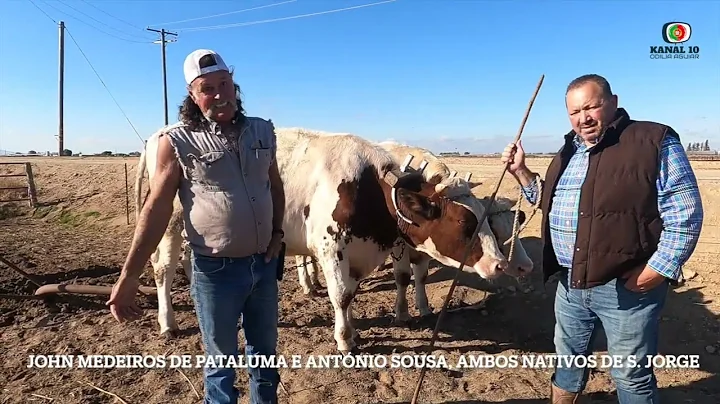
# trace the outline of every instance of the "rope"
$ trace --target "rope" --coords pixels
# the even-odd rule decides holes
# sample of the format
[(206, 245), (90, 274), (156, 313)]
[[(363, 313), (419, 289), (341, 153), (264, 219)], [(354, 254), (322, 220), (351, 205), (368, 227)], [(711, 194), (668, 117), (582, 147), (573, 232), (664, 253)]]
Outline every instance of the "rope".
[(522, 201), (524, 197), (522, 187), (520, 187), (518, 198), (515, 207), (515, 211), (512, 234), (510, 238), (503, 243), (504, 246), (510, 243), (510, 250), (508, 255), (508, 259), (512, 259), (515, 247), (515, 243), (518, 237), (527, 226), (531, 220), (540, 208), (540, 198), (542, 194), (542, 182), (540, 177), (538, 174), (535, 178), (535, 182), (538, 190), (537, 195), (537, 199), (533, 205), (533, 208), (530, 214), (526, 219), (522, 226), (518, 229), (519, 221), (519, 214)]
[[(430, 342), (429, 347), (432, 348), (437, 340), (440, 325), (444, 315), (446, 314), (448, 305), (458, 281), (461, 269), (465, 264), (471, 251), (479, 237), (473, 237), (465, 252), (464, 256), (457, 269), (458, 269), (448, 292), (445, 298), (442, 309), (437, 320)], [(543, 73), (540, 79), (525, 112), (523, 120), (514, 141), (516, 143), (520, 140), (523, 130), (530, 113), (532, 107), (545, 77)], [(496, 186), (494, 191), (490, 197), (488, 207), (479, 220), (476, 228), (473, 234), (478, 234), (482, 223), (486, 220), (490, 210), (508, 167), (509, 166), (505, 165)], [(424, 365), (420, 370), (420, 376), (412, 399), (411, 404), (416, 404), (427, 368)]]

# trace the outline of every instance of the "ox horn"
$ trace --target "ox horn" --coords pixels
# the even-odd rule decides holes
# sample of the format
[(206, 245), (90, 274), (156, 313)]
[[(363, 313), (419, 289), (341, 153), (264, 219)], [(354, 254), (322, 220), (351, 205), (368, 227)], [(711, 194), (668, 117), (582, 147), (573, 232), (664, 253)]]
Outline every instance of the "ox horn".
[(400, 209), (397, 202), (397, 196), (398, 188), (393, 187), (392, 191), (391, 192), (391, 198), (397, 215), (403, 220), (409, 224), (414, 224), (414, 222), (403, 214)]
[(455, 177), (457, 175), (457, 171), (453, 170), (452, 172), (451, 170), (450, 177)]
[(471, 172), (467, 172), (465, 176), (465, 181), (469, 182), (472, 176), (472, 173)]

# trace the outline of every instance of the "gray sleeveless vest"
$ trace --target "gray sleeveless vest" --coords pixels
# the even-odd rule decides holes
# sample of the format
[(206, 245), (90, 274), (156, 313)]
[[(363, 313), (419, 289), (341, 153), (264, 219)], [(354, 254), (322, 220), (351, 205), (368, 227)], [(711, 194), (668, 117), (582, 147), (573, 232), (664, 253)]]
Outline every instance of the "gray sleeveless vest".
[(273, 210), (268, 171), (276, 156), (276, 141), (273, 122), (250, 116), (237, 130), (240, 134), (238, 143), (239, 151), (235, 152), (221, 136), (219, 124), (207, 123), (206, 130), (192, 131), (182, 122), (166, 133), (174, 148), (182, 170), (182, 177), (178, 194), (183, 207), (184, 228), (183, 235), (195, 253), (218, 257), (244, 257), (257, 253), (264, 253), (271, 239)]

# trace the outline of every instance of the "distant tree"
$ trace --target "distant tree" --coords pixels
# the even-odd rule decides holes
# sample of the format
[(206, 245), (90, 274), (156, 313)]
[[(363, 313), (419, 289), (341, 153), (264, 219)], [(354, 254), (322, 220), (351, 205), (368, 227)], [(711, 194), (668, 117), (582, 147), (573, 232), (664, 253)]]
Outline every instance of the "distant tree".
[(72, 150), (68, 149), (64, 149), (62, 153), (62, 156), (72, 156)]
[(691, 151), (692, 149), (692, 143), (689, 142), (687, 146), (686, 151)]
[(112, 151), (103, 151), (101, 154), (101, 155), (106, 156), (112, 156)]
[(465, 150), (464, 155), (468, 155), (471, 153), (467, 151), (466, 152)]
[(710, 151), (709, 143), (709, 139), (706, 139), (704, 147), (704, 151)]
[(34, 150), (31, 150), (27, 153), (33, 155), (38, 153)]

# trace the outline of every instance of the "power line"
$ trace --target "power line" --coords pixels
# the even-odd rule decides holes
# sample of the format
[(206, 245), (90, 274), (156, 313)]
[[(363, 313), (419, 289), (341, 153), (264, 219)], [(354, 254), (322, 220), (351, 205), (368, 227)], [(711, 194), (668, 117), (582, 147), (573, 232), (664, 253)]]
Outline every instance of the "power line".
[[(127, 34), (128, 33), (123, 31), (116, 28), (110, 26), (106, 23), (99, 20), (85, 13), (84, 12), (73, 7), (62, 0), (55, 0), (57, 1), (61, 4), (87, 17), (94, 21), (123, 34)], [(144, 37), (134, 34), (128, 34), (128, 35), (132, 36), (133, 37), (148, 40), (148, 38)]]
[(83, 20), (71, 15), (64, 11), (59, 9), (53, 5), (49, 3), (45, 2), (44, 4), (54, 9), (60, 13), (65, 15), (96, 30), (114, 38), (133, 43), (143, 43), (148, 44), (152, 42), (150, 40), (142, 41), (135, 40), (124, 38), (118, 36), (101, 29), (91, 24), (90, 24)]
[(94, 5), (86, 0), (79, 0), (87, 4), (110, 17), (115, 19), (129, 26), (137, 29), (142, 31), (143, 29), (142, 27), (138, 26), (137, 26), (111, 14), (105, 11)]
[(59, 23), (49, 15), (35, 3), (31, 0), (27, 0), (34, 6), (48, 18), (56, 24)]
[(286, 17), (264, 20), (240, 23), (210, 26), (181, 29), (176, 30), (179, 32), (186, 32), (210, 30), (245, 26), (261, 24), (273, 22), (289, 20), (332, 13), (337, 12), (362, 8), (388, 3), (396, 1), (397, 0), (388, 0), (367, 4), (324, 11), (320, 12), (310, 13)]
[(84, 58), (99, 80), (122, 113), (143, 144), (146, 144), (135, 127), (132, 123), (127, 115), (117, 101), (92, 64), (70, 31), (65, 26), (65, 30)]
[(277, 3), (267, 5), (261, 6), (245, 9), (229, 12), (207, 16), (188, 19), (178, 21), (168, 22), (156, 24), (151, 24), (148, 26), (155, 26), (176, 24), (185, 22), (211, 18), (228, 15), (241, 13), (254, 10), (272, 7), (280, 5), (297, 1), (298, 0), (290, 0)]

